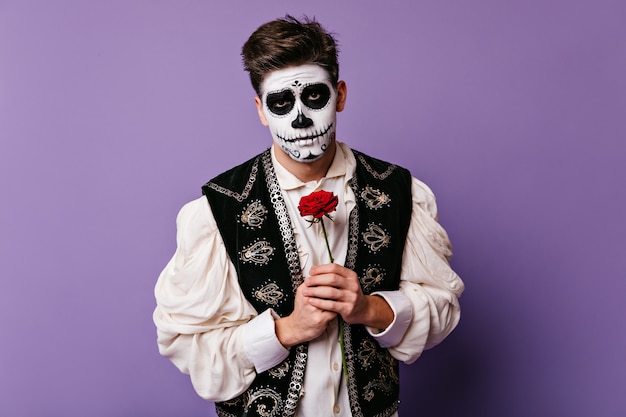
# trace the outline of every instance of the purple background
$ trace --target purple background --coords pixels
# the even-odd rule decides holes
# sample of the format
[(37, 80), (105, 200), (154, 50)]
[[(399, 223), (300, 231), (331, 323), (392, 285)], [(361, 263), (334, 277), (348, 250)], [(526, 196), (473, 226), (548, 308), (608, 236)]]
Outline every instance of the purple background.
[(625, 306), (626, 224), (623, 218), (626, 140), (626, 11), (622, 0), (328, 1), (218, 2), (200, 1), (14, 1), (0, 1), (0, 250), (2, 262), (0, 301), (0, 415), (10, 417), (213, 416), (213, 406), (195, 395), (187, 378), (157, 354), (152, 318), (154, 281), (175, 249), (175, 216), (181, 205), (200, 194), (200, 186), (212, 176), (268, 147), (272, 139), (257, 118), (251, 90), (238, 53), (247, 36), (261, 23), (288, 13), (314, 15), (338, 36), (342, 47), (341, 74), (349, 89), (347, 108), (339, 117), (338, 137), (358, 149), (405, 166), (434, 189), (440, 206), (440, 219), (455, 244), (454, 266), (466, 281), (461, 324), (448, 340), (403, 371), (401, 416), (508, 417), (549, 416), (626, 416), (626, 311)]

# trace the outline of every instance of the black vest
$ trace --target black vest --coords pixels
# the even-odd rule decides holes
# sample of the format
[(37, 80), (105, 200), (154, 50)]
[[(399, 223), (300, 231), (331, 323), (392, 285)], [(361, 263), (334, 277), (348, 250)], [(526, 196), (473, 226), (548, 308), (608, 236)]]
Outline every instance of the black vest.
[[(271, 154), (268, 150), (254, 158), (216, 177), (202, 187), (203, 194), (207, 197), (229, 256), (235, 266), (243, 293), (259, 313), (271, 307), (280, 316), (289, 315), (293, 309), (295, 293), (303, 278), (291, 221), (271, 161)], [(364, 294), (384, 290), (397, 290), (399, 286), (403, 251), (411, 215), (411, 175), (407, 170), (367, 156), (353, 150), (358, 166), (350, 184), (358, 203), (349, 216), (349, 240), (345, 266), (357, 272)], [(389, 416), (397, 410), (399, 393), (399, 363), (371, 337), (363, 325), (350, 325), (343, 323), (348, 393), (353, 416)], [(287, 359), (275, 367), (258, 375), (247, 391), (232, 400), (216, 403), (217, 414), (221, 417), (256, 416), (275, 417), (294, 416), (300, 396), (306, 368), (308, 343), (292, 347)]]

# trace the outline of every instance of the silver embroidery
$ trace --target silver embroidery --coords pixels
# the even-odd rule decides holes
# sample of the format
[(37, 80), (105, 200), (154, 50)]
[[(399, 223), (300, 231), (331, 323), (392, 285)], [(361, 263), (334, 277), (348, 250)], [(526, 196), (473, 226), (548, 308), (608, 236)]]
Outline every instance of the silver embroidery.
[(251, 393), (245, 408), (246, 412), (250, 409), (254, 402), (257, 402), (256, 407), (256, 411), (260, 416), (267, 417), (272, 417), (279, 416), (282, 408), (282, 401), (279, 394), (271, 388), (261, 388)]
[(266, 218), (268, 211), (266, 207), (258, 200), (255, 200), (248, 204), (244, 211), (240, 216), (240, 221), (250, 228), (257, 228), (261, 227)]
[(280, 288), (277, 284), (272, 282), (267, 284), (260, 288), (254, 291), (254, 297), (262, 301), (275, 307), (284, 299), (284, 295)]
[(274, 252), (274, 248), (270, 244), (268, 241), (260, 240), (243, 249), (240, 253), (240, 259), (245, 263), (254, 263), (258, 265), (263, 265), (267, 264), (270, 260)]
[(375, 178), (379, 180), (383, 180), (385, 179), (395, 170), (397, 166), (392, 164), (392, 165), (387, 166), (389, 167), (384, 171), (385, 172), (379, 173), (372, 168), (361, 154), (358, 154), (358, 158), (368, 172)]
[(344, 324), (344, 347), (346, 354), (346, 365), (348, 374), (347, 379), (347, 383), (350, 402), (353, 407), (352, 411), (354, 416), (363, 416), (363, 412), (361, 409), (359, 402), (358, 388), (356, 384), (356, 375), (354, 355), (354, 349), (352, 344), (351, 327), (350, 325)]
[(361, 285), (364, 293), (368, 293), (372, 291), (370, 290), (385, 278), (385, 270), (378, 266), (372, 266), (370, 265), (364, 272), (363, 276), (360, 279)]
[(272, 165), (270, 152), (266, 151), (262, 156), (262, 162), (273, 210), (277, 217), (280, 231), (291, 277), (293, 293), (295, 294), (299, 285), (303, 282), (299, 256), (297, 251), (297, 247), (291, 222), (283, 196)]
[(302, 344), (297, 346), (295, 362), (291, 380), (289, 385), (287, 398), (283, 415), (285, 417), (289, 417), (295, 415), (295, 413), (298, 401), (302, 393), (302, 386), (307, 359), (307, 345)]
[(371, 401), (375, 395), (374, 390), (376, 389), (387, 393), (391, 392), (393, 388), (390, 379), (386, 378), (381, 368), (378, 378), (371, 381), (364, 387), (364, 400)]
[(280, 364), (268, 370), (268, 372), (272, 377), (277, 378), (282, 378), (287, 375), (290, 366), (288, 361), (285, 361)]
[(378, 378), (371, 380), (364, 388), (364, 397), (367, 401), (371, 401), (375, 395), (374, 390), (378, 390), (386, 394), (392, 393), (394, 384), (399, 383), (399, 376), (396, 372), (394, 366), (394, 360), (388, 352), (377, 354), (379, 362), (383, 365), (379, 372)]
[(236, 199), (239, 203), (240, 202), (244, 201), (248, 196), (256, 179), (257, 176), (259, 159), (257, 158), (254, 162), (251, 171), (250, 175), (246, 184), (243, 191), (239, 193), (230, 190), (211, 182), (208, 183), (208, 186), (216, 191)]
[[(346, 356), (347, 380), (348, 393), (350, 398), (350, 402), (353, 407), (352, 412), (355, 417), (363, 416), (363, 412), (360, 407), (359, 401), (358, 388), (356, 385), (356, 374), (354, 356), (354, 349), (352, 343), (351, 326), (344, 322), (344, 348)], [(359, 207), (358, 205), (350, 212), (349, 223), (349, 240), (345, 266), (350, 269), (354, 270), (356, 264), (356, 260), (358, 248), (359, 224)], [(355, 175), (350, 181), (350, 186), (357, 196), (358, 186)]]
[[(356, 264), (356, 260), (358, 248), (359, 214), (359, 206), (357, 205), (352, 210), (349, 217), (349, 227), (348, 248), (346, 258), (346, 267), (350, 269), (354, 270)], [(356, 177), (353, 177), (350, 181), (350, 186), (356, 195), (358, 188)]]
[[(361, 388), (356, 385), (356, 366), (358, 357), (353, 346), (352, 331), (352, 327), (344, 323), (344, 344), (348, 376), (347, 381), (348, 392), (352, 409), (352, 415), (355, 417), (362, 417), (364, 414), (360, 405), (358, 389)], [(356, 257), (358, 248), (359, 224), (359, 212), (357, 205), (350, 214), (349, 235), (349, 241), (345, 267), (354, 270), (356, 263)], [(377, 414), (375, 417), (389, 417), (397, 410), (398, 402), (396, 401), (392, 406)], [(373, 391), (381, 381), (377, 379), (370, 383), (365, 394), (374, 395)], [(350, 182), (350, 186), (357, 196), (358, 194), (358, 186), (355, 176)], [(382, 358), (379, 355), (369, 356), (369, 352), (364, 354), (371, 361), (375, 357)]]
[[(276, 214), (292, 281), (292, 288), (294, 295), (298, 287), (303, 281), (299, 257), (291, 220), (288, 214), (286, 205), (271, 162), (271, 155), (269, 151), (265, 151), (261, 158), (262, 162), (273, 211)], [(307, 360), (307, 344), (301, 344), (296, 347), (296, 351), (294, 363), (294, 368), (292, 372), (282, 417), (290, 417), (295, 415), (296, 410), (299, 398), (302, 394), (302, 388)]]
[(386, 194), (378, 189), (373, 188), (368, 185), (366, 185), (364, 190), (360, 194), (361, 198), (366, 202), (367, 206), (371, 209), (376, 210), (384, 206), (388, 206), (392, 199)]
[(359, 359), (363, 368), (366, 369), (370, 368), (376, 357), (376, 347), (372, 341), (368, 339), (366, 339), (361, 343), (361, 347), (358, 356)]
[(390, 241), (390, 237), (384, 229), (380, 226), (373, 223), (369, 223), (367, 231), (363, 232), (363, 239), (365, 243), (369, 246), (370, 251), (375, 252), (379, 251), (382, 248), (388, 246)]

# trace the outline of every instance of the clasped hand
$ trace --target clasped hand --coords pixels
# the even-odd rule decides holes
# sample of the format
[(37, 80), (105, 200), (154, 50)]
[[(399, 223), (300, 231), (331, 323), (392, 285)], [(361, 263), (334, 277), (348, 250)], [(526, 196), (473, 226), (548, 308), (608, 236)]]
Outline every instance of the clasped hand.
[(312, 267), (309, 275), (297, 289), (294, 307), (294, 311), (288, 316), (275, 322), (277, 335), (282, 344), (287, 347), (315, 339), (325, 331), (329, 323), (339, 315), (346, 322), (352, 324), (364, 324), (372, 327), (385, 328), (393, 319), (393, 311), (382, 297), (363, 295), (357, 274), (353, 271), (340, 265), (332, 263)]

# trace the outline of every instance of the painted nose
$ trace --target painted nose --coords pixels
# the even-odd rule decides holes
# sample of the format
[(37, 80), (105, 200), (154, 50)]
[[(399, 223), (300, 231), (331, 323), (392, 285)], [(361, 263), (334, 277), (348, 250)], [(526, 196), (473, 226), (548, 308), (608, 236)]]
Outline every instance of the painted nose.
[(293, 120), (291, 124), (292, 128), (305, 128), (309, 127), (313, 125), (313, 121), (309, 118), (304, 115), (300, 112), (298, 112), (298, 114), (297, 118)]

